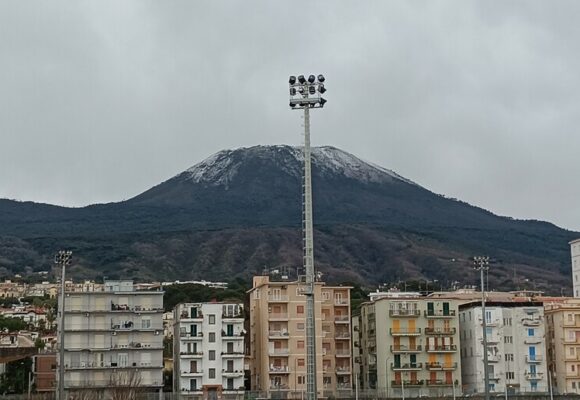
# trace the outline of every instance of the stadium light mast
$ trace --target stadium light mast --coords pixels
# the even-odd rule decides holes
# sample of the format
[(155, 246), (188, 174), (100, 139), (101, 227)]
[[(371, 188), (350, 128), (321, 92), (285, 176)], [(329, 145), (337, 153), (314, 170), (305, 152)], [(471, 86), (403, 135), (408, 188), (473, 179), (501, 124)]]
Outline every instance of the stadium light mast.
[(485, 304), (484, 271), (489, 270), (489, 257), (483, 256), (474, 257), (474, 269), (480, 272), (481, 286), (482, 298), (481, 302), (482, 314), (482, 333), (483, 349), (484, 383), (484, 400), (490, 400), (489, 385), (489, 377), (488, 354), (487, 326)]
[(304, 294), (307, 300), (306, 331), (307, 371), (306, 381), (307, 391), (307, 400), (317, 400), (316, 345), (315, 312), (315, 275), (313, 251), (313, 227), (312, 204), (311, 161), (310, 136), (310, 109), (322, 108), (327, 101), (320, 96), (327, 90), (324, 85), (325, 77), (321, 75), (315, 76), (311, 75), (306, 78), (302, 75), (289, 77), (289, 90), (290, 100), (289, 105), (292, 109), (304, 110), (304, 155), (303, 200), (303, 262), (306, 278)]
[(60, 315), (58, 325), (59, 359), (58, 368), (59, 366), (58, 381), (58, 400), (65, 400), (64, 375), (65, 375), (64, 356), (64, 325), (65, 317), (64, 319), (65, 309), (65, 270), (67, 265), (70, 265), (72, 256), (72, 251), (66, 251), (60, 250), (55, 256), (55, 264), (61, 266), (61, 282), (60, 297), (58, 307)]

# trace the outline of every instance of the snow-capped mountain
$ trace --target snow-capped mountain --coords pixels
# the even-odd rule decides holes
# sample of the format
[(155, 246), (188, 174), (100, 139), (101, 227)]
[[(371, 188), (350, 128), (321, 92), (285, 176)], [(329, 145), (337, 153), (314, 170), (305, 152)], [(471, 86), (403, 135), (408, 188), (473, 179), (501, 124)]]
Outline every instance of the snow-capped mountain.
[[(233, 150), (225, 150), (218, 152), (187, 170), (179, 175), (196, 183), (206, 183), (212, 185), (227, 186), (238, 173), (244, 162), (251, 158), (269, 159), (283, 171), (295, 177), (300, 177), (302, 173), (302, 167), (304, 156), (303, 147), (280, 146), (258, 146)], [(395, 179), (409, 183), (413, 183), (392, 171), (368, 162), (364, 161), (345, 151), (331, 146), (312, 147), (312, 162), (324, 176), (340, 176), (365, 182), (381, 183), (391, 181)]]

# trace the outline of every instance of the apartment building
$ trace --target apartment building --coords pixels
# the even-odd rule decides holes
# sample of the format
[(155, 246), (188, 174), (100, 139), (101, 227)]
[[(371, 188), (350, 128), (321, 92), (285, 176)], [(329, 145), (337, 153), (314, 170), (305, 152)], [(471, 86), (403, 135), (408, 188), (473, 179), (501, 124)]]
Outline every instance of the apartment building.
[(388, 292), (371, 295), (371, 300), (361, 306), (359, 329), (360, 342), (354, 344), (361, 349), (360, 377), (362, 389), (374, 389), (390, 397), (447, 396), (461, 390), (460, 358), (458, 348), (458, 306), (456, 301), (440, 298), (432, 299), (421, 297), (415, 293)]
[[(264, 392), (267, 397), (288, 398), (301, 398), (305, 395), (306, 385), (306, 298), (303, 294), (304, 284), (298, 281), (290, 281), (284, 278), (276, 279), (266, 276), (254, 276), (253, 287), (249, 292), (250, 316), (250, 360), (252, 390)], [(352, 387), (352, 373), (350, 309), (350, 287), (327, 286), (321, 282), (315, 284), (316, 357), (317, 387), (320, 397), (327, 397), (350, 391)]]
[(215, 303), (183, 303), (176, 306), (173, 317), (174, 325), (174, 359), (173, 390), (185, 399), (233, 399), (243, 397), (244, 391), (244, 341), (245, 337), (244, 322), (244, 309), (242, 304), (213, 302)]
[[(491, 301), (486, 303), (485, 316), (487, 341), (489, 388), (490, 392), (513, 394), (531, 392), (548, 392), (548, 385), (545, 338), (544, 312), (542, 303), (524, 300), (518, 301), (514, 300), (506, 302)], [(461, 360), (464, 394), (484, 393), (483, 320), (481, 302), (471, 302), (460, 306), (459, 322), (461, 345)]]
[(580, 393), (580, 299), (576, 299), (568, 298), (557, 302), (545, 303), (545, 316), (547, 329), (546, 340), (546, 344), (548, 352), (549, 370), (551, 374), (552, 383), (555, 387), (555, 392), (562, 394), (565, 393)]
[(573, 296), (576, 298), (580, 298), (580, 239), (575, 240), (570, 242), (569, 243), (571, 250), (571, 258), (573, 281)]
[(33, 362), (32, 369), (34, 378), (33, 378), (35, 390), (37, 393), (46, 392), (54, 392), (56, 387), (56, 366), (57, 368), (56, 353), (45, 353), (37, 354), (32, 357)]
[(162, 324), (163, 302), (163, 291), (135, 291), (132, 281), (107, 281), (102, 287), (88, 286), (71, 287), (71, 290), (65, 291), (64, 324), (64, 338), (65, 390), (70, 392), (95, 391), (120, 391), (128, 389), (148, 391), (160, 391), (163, 385), (162, 375), (163, 361), (163, 328)]

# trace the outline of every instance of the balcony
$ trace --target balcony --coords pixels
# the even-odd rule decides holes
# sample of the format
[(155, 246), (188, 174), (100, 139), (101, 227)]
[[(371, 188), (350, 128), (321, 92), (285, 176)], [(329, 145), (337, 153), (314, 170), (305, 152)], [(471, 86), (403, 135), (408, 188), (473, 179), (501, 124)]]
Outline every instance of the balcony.
[(187, 351), (183, 351), (181, 352), (180, 353), (180, 357), (184, 359), (187, 359), (191, 358), (195, 359), (199, 359), (203, 357), (203, 353), (202, 351), (192, 352), (194, 351), (189, 352)]
[(541, 337), (533, 336), (529, 336), (524, 338), (524, 343), (527, 344), (537, 344), (541, 343), (543, 339)]
[(349, 301), (345, 299), (336, 299), (335, 297), (334, 302), (334, 306), (349, 306)]
[(334, 317), (334, 322), (338, 324), (343, 323), (344, 323), (348, 324), (350, 321), (350, 317), (347, 315), (339, 315)]
[(203, 370), (199, 370), (195, 371), (182, 372), (181, 375), (181, 376), (186, 377), (199, 377), (203, 376)]
[(224, 341), (225, 340), (231, 340), (244, 339), (244, 333), (242, 332), (235, 332), (237, 333), (231, 332), (226, 332), (222, 330), (221, 334)]
[(448, 380), (436, 379), (427, 379), (426, 384), (429, 386), (453, 386), (453, 381)]
[(400, 328), (396, 330), (392, 328), (389, 329), (391, 336), (419, 336), (421, 333), (421, 328)]
[(336, 367), (336, 374), (339, 375), (346, 375), (351, 373), (351, 370), (349, 366), (346, 366), (342, 367)]
[(488, 362), (492, 363), (496, 363), (502, 361), (502, 355), (500, 354), (489, 354), (488, 352)]
[(457, 369), (457, 364), (456, 362), (452, 363), (440, 363), (436, 362), (434, 363), (426, 363), (426, 368), (427, 370), (438, 371), (448, 371)]
[(427, 335), (442, 336), (448, 336), (455, 335), (456, 333), (456, 329), (455, 327), (451, 328), (431, 328), (427, 327), (426, 329), (425, 327), (425, 334)]
[(283, 391), (290, 390), (289, 386), (286, 384), (281, 384), (271, 383), (269, 389), (271, 391)]
[(287, 295), (269, 295), (268, 298), (268, 302), (273, 303), (285, 303), (289, 301), (289, 296)]
[(183, 340), (201, 341), (203, 338), (203, 332), (192, 333), (190, 332), (181, 332), (180, 335), (180, 339)]
[(445, 310), (447, 311), (441, 310), (428, 310), (424, 311), (425, 318), (451, 318), (455, 317), (456, 314), (456, 310)]
[(389, 310), (389, 316), (392, 317), (410, 317), (415, 318), (420, 316), (420, 310), (414, 309), (391, 309), (393, 310)]
[(406, 380), (400, 381), (392, 380), (391, 382), (391, 386), (394, 387), (402, 387), (404, 384), (404, 387), (416, 387), (421, 386), (424, 384), (424, 380), (420, 380), (414, 379), (416, 380)]
[(526, 357), (525, 358), (527, 363), (541, 363), (543, 360), (543, 356), (541, 355), (526, 355)]
[(525, 378), (528, 380), (539, 380), (543, 379), (543, 373), (541, 372), (537, 372), (533, 373), (533, 372), (526, 371), (525, 374)]
[(188, 311), (182, 311), (180, 315), (180, 318), (182, 322), (202, 322), (203, 320), (203, 314), (200, 312), (193, 316), (192, 317)]
[(244, 375), (244, 374), (243, 370), (231, 370), (223, 369), (222, 372), (222, 376), (226, 378), (239, 377)]
[(234, 314), (235, 313), (222, 314), (222, 323), (226, 323), (237, 322), (243, 323), (244, 316), (243, 312), (239, 312)]
[(351, 337), (350, 332), (335, 332), (335, 339), (340, 340), (349, 340)]
[(290, 370), (288, 366), (270, 366), (269, 371), (270, 374), (289, 374), (290, 372)]
[(288, 356), (289, 354), (289, 349), (287, 348), (283, 349), (269, 349), (269, 355), (272, 356)]
[(269, 338), (272, 339), (289, 339), (289, 335), (288, 331), (269, 331)]
[(457, 345), (453, 344), (454, 345), (446, 345), (430, 346), (428, 345), (425, 350), (429, 353), (443, 353), (456, 352), (457, 350)]
[(350, 357), (351, 355), (351, 353), (349, 349), (336, 349), (335, 352), (335, 356), (338, 357)]
[[(489, 327), (495, 327), (499, 326), (500, 322), (500, 320), (498, 319), (492, 319), (494, 320), (488, 319), (490, 320), (486, 320), (486, 326)], [(481, 317), (478, 319), (479, 323), (479, 324), (483, 325), (483, 320)]]
[(420, 363), (415, 363), (397, 364), (391, 363), (391, 369), (394, 371), (404, 371), (421, 370), (424, 364)]
[(390, 348), (391, 352), (396, 354), (399, 353), (418, 353), (422, 351), (422, 346), (420, 345), (408, 346), (404, 345), (400, 345), (396, 346), (397, 345), (391, 345)]
[(288, 319), (288, 314), (287, 312), (285, 313), (270, 313), (268, 316), (269, 320), (272, 321), (287, 321)]
[(221, 354), (223, 359), (224, 358), (243, 358), (244, 356), (244, 352), (242, 351), (224, 351)]
[(525, 326), (533, 326), (531, 327), (540, 326), (541, 322), (543, 321), (539, 318), (526, 318), (522, 319), (522, 324)]

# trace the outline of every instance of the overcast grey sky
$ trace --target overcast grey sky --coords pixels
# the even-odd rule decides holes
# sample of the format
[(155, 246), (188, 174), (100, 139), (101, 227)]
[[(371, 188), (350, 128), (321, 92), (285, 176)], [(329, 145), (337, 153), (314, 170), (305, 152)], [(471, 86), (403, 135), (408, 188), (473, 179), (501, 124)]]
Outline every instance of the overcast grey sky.
[(73, 206), (127, 199), (172, 176), (221, 149), (260, 144), (301, 144), (301, 117), (287, 106), (287, 76), (302, 73), (324, 73), (327, 77), (327, 108), (314, 113), (312, 121), (313, 145), (330, 144), (395, 171), (429, 189), (508, 216), (546, 220), (580, 232), (580, 72), (580, 1), (291, 1), (31, 1), (0, 1), (0, 197)]

